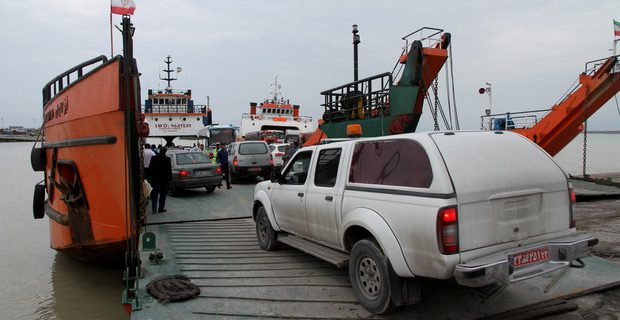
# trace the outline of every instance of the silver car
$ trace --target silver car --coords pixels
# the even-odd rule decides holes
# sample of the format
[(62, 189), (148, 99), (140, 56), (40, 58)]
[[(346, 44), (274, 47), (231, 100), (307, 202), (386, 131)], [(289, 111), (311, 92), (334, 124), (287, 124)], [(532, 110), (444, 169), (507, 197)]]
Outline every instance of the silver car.
[(260, 176), (269, 179), (274, 167), (273, 158), (266, 142), (262, 141), (244, 141), (231, 143), (227, 148), (228, 153), (229, 169), (231, 174), (231, 178), (238, 178), (242, 177), (251, 179)]
[(172, 171), (172, 180), (170, 184), (170, 190), (174, 195), (179, 189), (200, 188), (204, 187), (208, 193), (213, 192), (217, 186), (221, 185), (222, 179), (222, 172), (219, 165), (212, 163), (208, 156), (204, 152), (198, 151), (188, 151), (181, 150), (177, 151), (171, 151), (169, 155), (171, 159)]

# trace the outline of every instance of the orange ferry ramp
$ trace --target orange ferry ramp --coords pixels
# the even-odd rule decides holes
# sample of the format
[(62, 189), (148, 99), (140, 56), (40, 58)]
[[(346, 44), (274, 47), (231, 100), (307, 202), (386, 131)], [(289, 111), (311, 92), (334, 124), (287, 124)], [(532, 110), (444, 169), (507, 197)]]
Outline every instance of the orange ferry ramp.
[[(592, 257), (585, 259), (586, 267), (582, 269), (568, 269), (563, 276), (554, 280), (559, 271), (545, 276), (523, 281), (504, 287), (490, 287), (474, 289), (459, 286), (453, 281), (426, 280), (422, 282), (423, 301), (415, 305), (399, 308), (386, 315), (374, 316), (358, 304), (350, 286), (346, 268), (340, 269), (304, 253), (286, 247), (274, 252), (262, 251), (256, 241), (254, 222), (249, 217), (254, 186), (250, 184), (235, 184), (232, 190), (218, 189), (210, 195), (203, 190), (190, 190), (168, 200), (168, 212), (164, 214), (148, 215), (143, 235), (147, 232), (156, 239), (155, 246), (163, 255), (162, 263), (151, 263), (148, 258), (155, 250), (144, 249), (154, 242), (143, 237), (140, 246), (144, 272), (138, 287), (139, 309), (132, 312), (131, 319), (336, 319), (470, 319), (506, 317), (549, 310), (569, 310), (577, 306), (562, 300), (620, 285), (620, 266), (602, 258)], [(182, 302), (160, 303), (146, 292), (146, 286), (152, 279), (164, 275), (185, 275), (201, 289), (198, 297)]]

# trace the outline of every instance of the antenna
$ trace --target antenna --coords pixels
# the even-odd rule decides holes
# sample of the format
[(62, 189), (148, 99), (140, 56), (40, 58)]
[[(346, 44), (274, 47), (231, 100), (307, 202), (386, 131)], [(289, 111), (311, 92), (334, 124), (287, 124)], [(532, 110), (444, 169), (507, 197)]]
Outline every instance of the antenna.
[(174, 81), (178, 79), (176, 78), (172, 78), (171, 73), (175, 71), (176, 70), (171, 69), (171, 63), (173, 62), (170, 55), (168, 55), (164, 61), (167, 65), (167, 69), (161, 70), (167, 73), (167, 77), (163, 78), (162, 79), (160, 75), (160, 80), (168, 81), (167, 82), (167, 86), (166, 91), (170, 92), (172, 89), (171, 85), (171, 81)]
[(274, 84), (269, 85), (273, 87), (273, 91), (269, 92), (273, 95), (273, 101), (277, 103), (278, 101), (278, 96), (282, 95), (280, 90), (282, 87), (282, 85), (278, 84), (277, 78), (279, 77), (276, 75), (274, 80)]

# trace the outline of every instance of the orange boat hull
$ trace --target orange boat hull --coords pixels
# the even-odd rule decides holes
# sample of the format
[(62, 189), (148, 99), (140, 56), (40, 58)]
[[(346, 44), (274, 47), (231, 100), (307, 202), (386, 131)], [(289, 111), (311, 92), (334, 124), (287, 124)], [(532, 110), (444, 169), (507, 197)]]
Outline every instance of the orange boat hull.
[(45, 172), (48, 197), (45, 206), (45, 213), (50, 219), (50, 239), (52, 248), (80, 259), (96, 262), (122, 262), (128, 239), (136, 233), (130, 222), (129, 188), (125, 120), (125, 111), (121, 106), (121, 79), (120, 74), (121, 60), (114, 59), (105, 63), (96, 70), (84, 76), (63, 90), (44, 106), (44, 119), (46, 163)]

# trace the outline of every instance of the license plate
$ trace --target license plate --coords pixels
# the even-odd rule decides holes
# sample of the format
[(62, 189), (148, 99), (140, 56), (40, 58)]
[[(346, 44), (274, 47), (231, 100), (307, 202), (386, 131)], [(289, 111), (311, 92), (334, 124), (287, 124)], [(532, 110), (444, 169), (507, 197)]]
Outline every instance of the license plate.
[(550, 260), (550, 253), (548, 247), (541, 247), (543, 248), (538, 248), (527, 251), (514, 254), (510, 256), (510, 261), (512, 266), (517, 267), (546, 261)]
[(210, 172), (208, 171), (196, 171), (196, 176), (205, 176), (209, 175)]
[(248, 171), (253, 172), (260, 172), (261, 170), (261, 168), (259, 167), (252, 167), (248, 169)]

